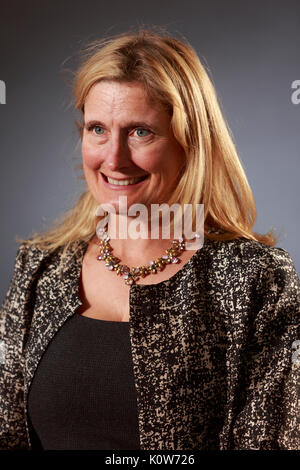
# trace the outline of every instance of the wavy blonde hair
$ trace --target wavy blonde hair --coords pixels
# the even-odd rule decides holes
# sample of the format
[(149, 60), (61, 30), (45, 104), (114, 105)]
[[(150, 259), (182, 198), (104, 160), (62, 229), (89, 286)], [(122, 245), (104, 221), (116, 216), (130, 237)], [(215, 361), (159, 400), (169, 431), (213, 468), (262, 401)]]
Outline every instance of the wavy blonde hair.
[[(170, 112), (172, 129), (176, 138), (185, 151), (186, 161), (169, 204), (178, 203), (184, 208), (184, 204), (193, 204), (193, 228), (195, 224), (195, 204), (204, 204), (204, 236), (216, 240), (229, 240), (241, 237), (273, 246), (278, 242), (272, 231), (263, 235), (252, 231), (256, 218), (256, 207), (254, 198), (228, 126), (222, 114), (214, 87), (196, 52), (186, 40), (179, 40), (170, 36), (165, 30), (153, 31), (143, 28), (136, 32), (124, 33), (93, 42), (83, 52), (83, 60), (74, 76), (73, 87), (75, 99), (75, 106), (84, 116), (84, 104), (88, 93), (93, 85), (104, 79), (126, 82), (141, 82), (150, 97), (163, 103)], [(72, 209), (58, 218), (52, 228), (41, 234), (36, 234), (29, 240), (18, 240), (51, 251), (63, 246), (65, 254), (71, 245), (75, 245), (82, 240), (87, 242), (93, 238), (100, 218), (94, 215), (98, 204), (88, 188), (81, 195)], [(78, 123), (80, 135), (82, 138), (82, 124)]]

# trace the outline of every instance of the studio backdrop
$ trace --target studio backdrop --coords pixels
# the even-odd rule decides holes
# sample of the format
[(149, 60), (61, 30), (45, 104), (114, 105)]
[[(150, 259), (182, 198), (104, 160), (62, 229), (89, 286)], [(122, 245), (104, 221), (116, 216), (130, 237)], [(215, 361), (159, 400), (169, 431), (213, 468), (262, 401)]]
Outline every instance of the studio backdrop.
[(289, 252), (299, 273), (300, 267), (299, 232), (300, 105), (300, 0), (253, 0), (249, 2), (237, 0), (181, 1), (141, 0), (99, 2), (84, 0), (2, 0), (0, 7), (0, 104), (1, 202), (1, 301), (6, 293), (12, 273), (17, 248), (16, 237), (29, 238), (34, 232), (46, 229), (55, 218), (72, 207), (85, 186), (80, 169), (81, 156), (76, 125), (77, 114), (72, 106), (71, 82), (72, 72), (78, 64), (79, 52), (92, 40), (142, 27), (164, 26), (168, 32), (178, 37), (187, 39), (196, 50), (215, 85), (222, 110), (230, 128), (255, 198), (257, 209), (256, 232), (267, 233), (272, 227), (279, 236), (278, 245)]

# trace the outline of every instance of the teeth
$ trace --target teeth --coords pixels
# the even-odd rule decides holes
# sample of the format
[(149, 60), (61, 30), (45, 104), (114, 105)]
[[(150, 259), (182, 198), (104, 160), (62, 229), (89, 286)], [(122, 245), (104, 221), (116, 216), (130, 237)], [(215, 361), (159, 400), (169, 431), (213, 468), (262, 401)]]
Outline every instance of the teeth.
[(143, 179), (145, 177), (136, 178), (125, 180), (120, 181), (112, 179), (108, 177), (107, 176), (108, 181), (110, 184), (121, 185), (128, 185), (135, 184)]

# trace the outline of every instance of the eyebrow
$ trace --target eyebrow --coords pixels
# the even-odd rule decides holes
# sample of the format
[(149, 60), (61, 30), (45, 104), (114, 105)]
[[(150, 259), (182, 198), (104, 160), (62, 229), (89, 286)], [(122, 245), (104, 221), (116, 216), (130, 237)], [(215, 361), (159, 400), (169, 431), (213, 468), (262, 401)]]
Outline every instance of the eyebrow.
[[(158, 131), (158, 128), (144, 121), (130, 121), (125, 127), (124, 125), (124, 129), (128, 130), (133, 128), (140, 127), (144, 127), (149, 128), (155, 131)], [(84, 123), (85, 128), (90, 128), (90, 127), (98, 125), (105, 128), (106, 127), (105, 124), (98, 120), (90, 120)]]

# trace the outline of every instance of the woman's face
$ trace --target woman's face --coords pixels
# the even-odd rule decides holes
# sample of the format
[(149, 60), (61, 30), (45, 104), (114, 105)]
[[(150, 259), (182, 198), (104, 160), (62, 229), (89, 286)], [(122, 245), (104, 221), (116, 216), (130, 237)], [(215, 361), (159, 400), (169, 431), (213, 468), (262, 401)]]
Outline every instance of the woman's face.
[[(167, 203), (176, 186), (179, 173), (183, 166), (185, 161), (184, 151), (175, 138), (170, 125), (171, 119), (169, 114), (160, 103), (150, 100), (141, 83), (137, 82), (120, 83), (115, 81), (101, 81), (93, 86), (88, 93), (84, 107), (84, 127), (82, 139), (82, 146), (83, 166), (86, 180), (90, 190), (98, 203), (109, 203), (113, 205), (117, 213), (119, 208), (118, 201), (119, 196), (127, 196), (127, 210), (132, 204), (137, 203), (143, 204), (150, 208), (150, 204)], [(127, 185), (121, 185), (111, 184), (108, 179), (121, 180), (136, 179)], [(135, 180), (142, 177), (143, 181)]]

